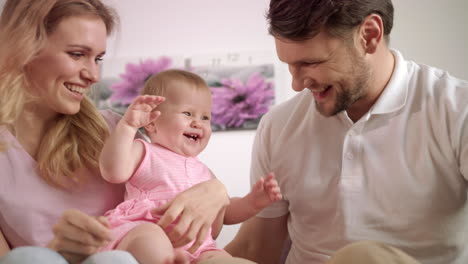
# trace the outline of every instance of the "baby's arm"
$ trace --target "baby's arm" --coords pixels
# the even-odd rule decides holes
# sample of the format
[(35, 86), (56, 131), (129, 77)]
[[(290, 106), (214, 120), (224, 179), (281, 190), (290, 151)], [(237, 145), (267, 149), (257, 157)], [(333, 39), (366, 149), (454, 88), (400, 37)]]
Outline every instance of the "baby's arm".
[(121, 183), (127, 181), (132, 175), (141, 160), (144, 150), (142, 144), (134, 141), (135, 134), (137, 133), (138, 129), (156, 120), (160, 116), (160, 111), (154, 111), (157, 106), (164, 101), (164, 97), (145, 95), (137, 97), (127, 109), (125, 113), (110, 136), (106, 141), (100, 156), (100, 170), (103, 178), (109, 182), (114, 183)]
[(274, 173), (269, 173), (265, 179), (262, 178), (256, 182), (249, 194), (241, 198), (237, 197), (231, 198), (230, 203), (227, 207), (224, 218), (224, 224), (235, 224), (243, 222), (257, 214), (257, 213), (274, 202), (283, 198), (278, 183), (274, 177)]

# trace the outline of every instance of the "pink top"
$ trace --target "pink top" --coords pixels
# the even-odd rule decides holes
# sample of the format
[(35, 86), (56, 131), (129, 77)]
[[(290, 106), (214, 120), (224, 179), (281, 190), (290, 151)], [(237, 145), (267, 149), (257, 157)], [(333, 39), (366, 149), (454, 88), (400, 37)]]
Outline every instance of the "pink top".
[(164, 204), (181, 192), (191, 187), (196, 184), (209, 180), (213, 178), (212, 174), (206, 166), (196, 158), (183, 156), (163, 147), (137, 139), (144, 145), (145, 151), (144, 157), (135, 172), (126, 185), (126, 195), (125, 200), (138, 199), (148, 199), (152, 200), (160, 205)]
[[(160, 218), (160, 216), (153, 216), (151, 212), (154, 209), (163, 205), (173, 198), (179, 193), (199, 183), (212, 179), (213, 177), (209, 169), (201, 162), (196, 158), (182, 156), (172, 151), (155, 144), (149, 143), (139, 139), (138, 140), (144, 145), (145, 153), (140, 164), (133, 175), (126, 184), (126, 193), (125, 202), (118, 205), (115, 209), (108, 212), (106, 214), (113, 230), (115, 240), (102, 250), (107, 250), (115, 248), (122, 238), (132, 229), (139, 224), (147, 222), (156, 223)], [(203, 252), (217, 250), (215, 242), (211, 236), (211, 229), (207, 235), (203, 243), (197, 251), (189, 255), (191, 261), (196, 260)], [(187, 249), (191, 247), (191, 242), (182, 248)]]
[[(124, 195), (124, 185), (109, 184), (103, 180), (97, 172), (85, 171), (80, 173), (92, 173), (88, 184), (79, 189), (69, 190), (58, 189), (47, 184), (35, 171), (36, 162), (22, 147), (11, 133), (4, 127), (0, 127), (0, 137), (2, 141), (12, 145), (4, 152), (0, 152), (0, 228), (11, 248), (27, 245), (44, 246), (53, 238), (52, 229), (65, 210), (74, 208), (90, 215), (101, 215), (121, 202)], [(112, 130), (121, 117), (108, 110), (101, 112)]]

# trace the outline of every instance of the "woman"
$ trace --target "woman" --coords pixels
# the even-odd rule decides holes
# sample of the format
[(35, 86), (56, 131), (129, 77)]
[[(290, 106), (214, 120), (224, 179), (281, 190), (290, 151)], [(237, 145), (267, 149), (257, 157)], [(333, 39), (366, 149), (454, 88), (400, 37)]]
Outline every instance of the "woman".
[[(0, 123), (0, 244), (0, 256), (6, 255), (3, 261), (10, 263), (25, 263), (29, 255), (35, 263), (65, 263), (62, 256), (70, 263), (81, 262), (110, 240), (106, 218), (99, 216), (123, 200), (124, 186), (109, 184), (103, 181), (98, 172), (98, 159), (104, 140), (120, 118), (110, 112), (99, 112), (85, 95), (98, 80), (99, 63), (105, 53), (107, 35), (113, 31), (116, 18), (113, 11), (97, 0), (6, 0), (0, 20)], [(229, 201), (222, 183), (213, 180), (182, 193), (158, 211), (165, 212), (161, 222), (162, 226), (167, 225), (180, 216), (179, 223), (169, 236), (174, 245), (182, 245), (196, 239), (208, 230), (216, 216)], [(130, 263), (135, 260), (121, 252), (107, 252), (106, 256), (92, 256), (87, 263), (108, 257), (112, 263)], [(20, 248), (9, 253), (10, 249), (28, 245), (46, 246), (53, 251), (38, 247)], [(185, 232), (192, 226), (200, 227), (198, 232)], [(188, 238), (187, 233), (196, 235)]]

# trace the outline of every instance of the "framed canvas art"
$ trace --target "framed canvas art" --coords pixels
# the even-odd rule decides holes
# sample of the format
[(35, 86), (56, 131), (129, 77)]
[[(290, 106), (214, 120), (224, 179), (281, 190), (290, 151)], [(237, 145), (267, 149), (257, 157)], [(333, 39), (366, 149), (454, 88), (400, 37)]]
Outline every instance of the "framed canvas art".
[(275, 63), (267, 61), (268, 56), (253, 55), (251, 54), (227, 53), (212, 55), (200, 55), (187, 57), (161, 56), (138, 58), (116, 58), (106, 60), (102, 66), (102, 77), (100, 82), (96, 84), (92, 97), (98, 108), (110, 108), (117, 112), (123, 114), (130, 103), (140, 92), (146, 80), (152, 75), (164, 70), (177, 68), (194, 72), (203, 78), (211, 89), (213, 101), (212, 108), (212, 131), (221, 131), (251, 129), (256, 129), (260, 118), (268, 111), (275, 101)]

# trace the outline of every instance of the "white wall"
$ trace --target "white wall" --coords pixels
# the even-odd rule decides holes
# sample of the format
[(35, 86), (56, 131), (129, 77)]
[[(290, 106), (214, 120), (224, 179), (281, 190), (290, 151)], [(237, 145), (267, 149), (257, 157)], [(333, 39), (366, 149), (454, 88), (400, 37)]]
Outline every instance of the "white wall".
[[(155, 0), (106, 0), (116, 8), (121, 17), (121, 31), (118, 37), (111, 39), (107, 57), (138, 57), (161, 54), (188, 56), (195, 54), (201, 54), (252, 51), (265, 51), (274, 53), (274, 43), (267, 33), (267, 27), (264, 17), (269, 0), (173, 0), (169, 1)], [(468, 5), (466, 0), (395, 0), (395, 24), (391, 39), (391, 45), (402, 51), (403, 55), (414, 60), (443, 68), (461, 78), (468, 79), (468, 35), (465, 28), (468, 24)], [(255, 131), (244, 131), (240, 132), (215, 132), (208, 147), (200, 157), (226, 185), (231, 196), (245, 195), (249, 188), (249, 174), (250, 152)], [(238, 226), (224, 228), (218, 242), (223, 247), (234, 235)], [(280, 80), (281, 99), (293, 95), (289, 87), (289, 77)]]
[(449, 0), (445, 1), (435, 0), (394, 0), (395, 13), (394, 30), (391, 35), (391, 45), (401, 51), (404, 56), (417, 62), (435, 66), (447, 70), (453, 75), (463, 79), (468, 80), (468, 28), (468, 0)]

